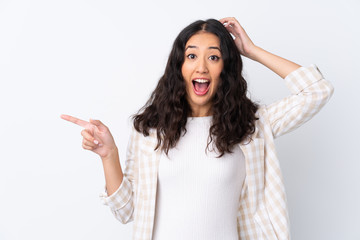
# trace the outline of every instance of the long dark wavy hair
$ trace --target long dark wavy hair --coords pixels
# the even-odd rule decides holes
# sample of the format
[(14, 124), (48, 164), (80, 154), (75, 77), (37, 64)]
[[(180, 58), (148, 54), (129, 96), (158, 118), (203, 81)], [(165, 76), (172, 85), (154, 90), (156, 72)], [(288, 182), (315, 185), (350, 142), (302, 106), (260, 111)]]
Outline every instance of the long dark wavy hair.
[(220, 157), (226, 153), (232, 153), (232, 148), (237, 144), (241, 142), (248, 136), (255, 132), (255, 121), (258, 120), (255, 115), (259, 105), (253, 102), (246, 96), (247, 90), (247, 83), (242, 74), (243, 65), (239, 50), (237, 48), (232, 37), (223, 24), (214, 19), (209, 19), (205, 21), (199, 20), (194, 22), (181, 31), (175, 40), (164, 73), (146, 104), (133, 117), (134, 128), (145, 136), (149, 136), (149, 129), (156, 129), (157, 139), (157, 145), (155, 149), (161, 148), (167, 155), (170, 148), (175, 147), (181, 136), (186, 134), (186, 127), (187, 119), (191, 114), (191, 109), (186, 99), (186, 91), (185, 82), (181, 71), (185, 56), (185, 47), (189, 38), (200, 31), (204, 31), (215, 34), (220, 39), (220, 47), (224, 65), (223, 69), (220, 75), (220, 81), (218, 87), (212, 101), (212, 111), (213, 117), (212, 124), (209, 130), (209, 136), (206, 150), (213, 140)]

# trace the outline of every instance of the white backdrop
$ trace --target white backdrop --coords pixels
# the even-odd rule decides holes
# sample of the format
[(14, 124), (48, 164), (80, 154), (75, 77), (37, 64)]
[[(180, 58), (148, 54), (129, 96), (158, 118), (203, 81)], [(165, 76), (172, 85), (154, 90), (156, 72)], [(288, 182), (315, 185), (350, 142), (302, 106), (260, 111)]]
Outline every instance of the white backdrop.
[[(98, 197), (105, 184), (100, 157), (81, 148), (81, 127), (59, 119), (62, 113), (73, 115), (86, 120), (90, 118), (100, 119), (110, 128), (120, 151), (121, 163), (123, 168), (130, 124), (130, 117), (144, 104), (162, 74), (174, 39), (185, 26), (198, 19), (236, 17), (255, 44), (273, 53), (305, 66), (315, 63), (324, 75), (335, 87), (334, 95), (320, 113), (300, 128), (276, 140), (287, 192), (291, 224), (291, 232), (293, 240), (344, 239), (360, 239), (360, 209), (359, 138), (359, 81), (356, 72), (360, 66), (358, 58), (360, 37), (359, 16), (360, 5), (358, 1), (317, 1), (311, 0), (293, 1), (265, 0), (211, 1), (207, 0), (157, 1), (73, 0), (51, 1), (0, 0), (0, 202), (0, 239), (131, 239), (132, 223), (123, 225), (113, 217), (108, 207), (102, 205)], [(267, 104), (290, 94), (282, 79), (259, 63), (244, 58), (244, 76), (248, 81), (252, 99)]]

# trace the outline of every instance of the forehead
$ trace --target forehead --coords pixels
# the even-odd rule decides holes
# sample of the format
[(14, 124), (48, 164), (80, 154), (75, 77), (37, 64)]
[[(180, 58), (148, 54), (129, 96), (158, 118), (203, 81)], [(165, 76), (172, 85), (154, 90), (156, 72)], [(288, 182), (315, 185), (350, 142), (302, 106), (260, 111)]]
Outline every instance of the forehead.
[(186, 46), (191, 45), (196, 46), (201, 48), (202, 47), (215, 46), (220, 47), (220, 41), (218, 37), (215, 34), (203, 31), (201, 31), (197, 33), (190, 37), (186, 44)]

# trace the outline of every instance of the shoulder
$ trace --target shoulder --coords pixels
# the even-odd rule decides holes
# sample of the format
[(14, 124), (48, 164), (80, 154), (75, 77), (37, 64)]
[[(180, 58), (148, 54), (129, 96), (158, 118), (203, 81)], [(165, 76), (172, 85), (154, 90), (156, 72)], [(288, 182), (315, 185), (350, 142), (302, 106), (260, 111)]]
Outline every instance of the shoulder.
[(257, 121), (256, 119), (256, 124), (259, 124), (260, 122), (264, 122), (264, 119), (267, 118), (268, 114), (267, 109), (267, 105), (265, 104), (259, 104), (259, 106), (255, 114), (255, 117), (259, 119)]
[(267, 107), (266, 104), (261, 104), (257, 110), (255, 114), (255, 116), (257, 119), (255, 122), (255, 132), (251, 135), (254, 137), (262, 137), (266, 134), (265, 133), (270, 126), (269, 118), (269, 114), (266, 107)]
[(156, 129), (151, 129), (149, 130), (149, 134), (150, 135), (146, 136), (141, 132), (137, 131), (134, 126), (132, 126), (130, 132), (130, 137), (131, 141), (137, 143), (137, 144), (141, 143), (142, 144), (148, 142), (156, 142), (157, 140), (157, 133)]

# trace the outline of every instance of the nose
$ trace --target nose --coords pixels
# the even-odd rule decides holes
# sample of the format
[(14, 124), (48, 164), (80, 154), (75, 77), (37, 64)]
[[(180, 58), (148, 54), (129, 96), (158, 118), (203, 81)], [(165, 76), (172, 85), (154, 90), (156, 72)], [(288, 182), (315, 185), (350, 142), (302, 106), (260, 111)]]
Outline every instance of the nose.
[(207, 73), (208, 71), (207, 64), (205, 59), (201, 58), (201, 60), (200, 58), (196, 67), (196, 72), (199, 73)]

